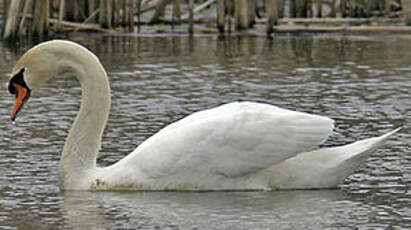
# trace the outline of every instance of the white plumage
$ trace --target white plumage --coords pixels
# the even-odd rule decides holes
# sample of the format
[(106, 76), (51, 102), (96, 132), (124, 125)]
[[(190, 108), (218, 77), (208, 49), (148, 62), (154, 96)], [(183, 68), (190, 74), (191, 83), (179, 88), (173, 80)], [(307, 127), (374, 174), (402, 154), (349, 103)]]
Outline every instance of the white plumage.
[(148, 139), (122, 160), (111, 166), (102, 168), (96, 166), (96, 159), (101, 143), (101, 137), (106, 124), (110, 105), (110, 91), (107, 76), (97, 57), (82, 46), (72, 42), (55, 40), (43, 43), (29, 50), (16, 64), (12, 76), (25, 68), (24, 80), (30, 90), (36, 90), (45, 82), (61, 72), (73, 71), (81, 83), (83, 97), (80, 109), (65, 144), (60, 167), (60, 181), (62, 189), (89, 190), (246, 190), (286, 188), (293, 189), (335, 187), (368, 157), (370, 152), (380, 145), (397, 130), (378, 138), (373, 138), (342, 147), (310, 151), (326, 139), (332, 133), (334, 121), (330, 118), (282, 109), (272, 105), (252, 102), (235, 102), (195, 113), (164, 128)]

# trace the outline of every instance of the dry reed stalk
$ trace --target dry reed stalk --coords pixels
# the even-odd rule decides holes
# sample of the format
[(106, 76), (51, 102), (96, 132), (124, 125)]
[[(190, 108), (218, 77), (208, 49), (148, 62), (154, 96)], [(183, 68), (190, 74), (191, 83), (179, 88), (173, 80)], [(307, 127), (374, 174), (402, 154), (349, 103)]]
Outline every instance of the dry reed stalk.
[(409, 0), (401, 0), (403, 15), (404, 13), (405, 23), (406, 25), (411, 26), (411, 1)]
[[(281, 18), (277, 20), (278, 24), (360, 24), (369, 23), (372, 21), (376, 22), (380, 21), (375, 19), (369, 18)], [(259, 23), (266, 23), (268, 19), (265, 18), (261, 19), (257, 19), (256, 22)], [(389, 19), (385, 20), (381, 20), (384, 22), (394, 22), (397, 20), (393, 19)]]
[[(77, 31), (83, 30), (88, 31), (95, 31), (107, 33), (116, 33), (118, 32), (112, 29), (106, 29), (97, 24), (85, 24), (72, 22), (66, 21), (60, 21), (61, 25), (64, 26), (64, 30)], [(49, 23), (54, 24), (54, 23), (58, 23), (58, 20), (54, 19), (49, 19)]]
[(231, 34), (232, 21), (232, 17), (234, 17), (235, 11), (235, 7), (234, 0), (225, 0), (226, 6), (227, 17), (228, 25), (228, 33)]
[(112, 0), (100, 0), (99, 3), (99, 23), (102, 27), (107, 28), (112, 28)]
[(143, 13), (147, 12), (156, 8), (157, 4), (152, 3), (151, 5), (150, 2), (151, 1), (137, 0), (140, 1), (141, 4), (140, 9), (141, 7), (140, 12)]
[(235, 14), (234, 14), (236, 25), (236, 29), (239, 30), (243, 30), (248, 28), (249, 26), (249, 17), (248, 13), (249, 5), (249, 1), (247, 0), (238, 0), (236, 1), (235, 10)]
[(80, 21), (81, 21), (80, 10), (80, 6), (78, 0), (72, 0), (73, 8), (73, 20), (77, 22)]
[(193, 9), (194, 11), (194, 0), (189, 0), (189, 26), (188, 30), (189, 34), (193, 34), (194, 29), (193, 28), (194, 13)]
[(277, 1), (275, 0), (266, 0), (266, 13), (267, 17), (266, 30), (267, 35), (271, 35), (273, 32), (274, 31), (273, 28), (274, 25), (277, 25), (278, 19), (278, 10)]
[(181, 0), (175, 0), (173, 10), (173, 15), (175, 18), (178, 23), (181, 19)]
[[(88, 0), (87, 9), (87, 14), (90, 19), (90, 15), (94, 14), (97, 11), (96, 7), (95, 0)], [(97, 22), (97, 17), (92, 17), (89, 21), (94, 23)]]
[(91, 22), (95, 20), (96, 16), (99, 12), (99, 9), (96, 9), (93, 13), (88, 16), (89, 17), (85, 19), (82, 23), (83, 24), (85, 24)]
[[(97, 24), (91, 24), (93, 23), (86, 24), (73, 22), (67, 21), (60, 21), (57, 19), (48, 18), (48, 23), (53, 25), (59, 23), (61, 24), (61, 30), (64, 31), (94, 31), (108, 33), (117, 33), (117, 31), (113, 29), (108, 29), (104, 28)], [(33, 20), (33, 15), (29, 14), (27, 14), (27, 19), (29, 19)]]
[[(118, 0), (113, 0), (112, 5), (112, 11), (110, 15), (111, 15), (112, 25), (114, 27), (118, 26), (121, 22), (121, 7), (118, 2)], [(128, 0), (126, 0), (121, 0), (121, 2), (124, 2)]]
[(403, 34), (407, 34), (411, 33), (411, 26), (345, 26), (335, 27), (313, 26), (298, 26), (300, 27), (292, 26), (280, 26), (275, 28), (275, 32), (287, 32), (285, 33), (294, 32), (299, 32), (322, 33), (334, 33), (332, 32), (341, 33), (345, 32), (350, 33), (380, 33)]
[(248, 0), (248, 7), (247, 11), (248, 17), (248, 27), (251, 28), (252, 28), (255, 23), (256, 7), (256, 1), (254, 0)]
[(141, 30), (141, 8), (142, 0), (137, 0), (137, 22), (138, 24), (137, 27), (139, 33)]
[(23, 34), (23, 33), (25, 29), (24, 25), (25, 25), (26, 18), (29, 10), (30, 9), (33, 7), (31, 5), (32, 1), (30, 0), (26, 0), (24, 6), (22, 16), (19, 27), (19, 34)]
[(225, 21), (225, 13), (224, 0), (218, 0), (217, 3), (217, 27), (220, 33), (224, 33)]
[(134, 30), (134, 6), (135, 8), (134, 4), (134, 0), (130, 0), (129, 5), (129, 15), (128, 17), (129, 21), (128, 25), (129, 23), (129, 29), (132, 33)]
[(128, 12), (128, 8), (129, 0), (124, 0), (117, 3), (119, 4), (118, 8), (118, 12), (119, 22), (122, 26), (126, 25), (128, 21), (127, 17), (129, 16)]
[(112, 17), (114, 11), (113, 10), (113, 0), (106, 0), (106, 5), (107, 3), (106, 7), (107, 7), (106, 13), (107, 21), (107, 26), (108, 28), (112, 28), (113, 24), (113, 20), (112, 22), (113, 17), (113, 15)]
[(37, 35), (41, 38), (47, 33), (48, 29), (48, 23), (47, 18), (48, 20), (48, 15), (49, 9), (48, 11), (49, 4), (49, 0), (36, 0), (35, 3), (33, 15), (33, 28), (32, 33), (33, 35)]
[[(208, 1), (194, 8), (193, 9), (193, 14), (199, 13), (201, 11), (205, 9), (211, 5), (215, 3), (216, 0), (208, 0)], [(189, 16), (189, 13), (187, 13), (182, 15), (182, 20), (187, 20)]]
[(7, 14), (7, 18), (3, 19), (6, 20), (6, 21), (3, 34), (3, 38), (6, 39), (11, 39), (15, 37), (16, 36), (19, 23), (19, 10), (21, 6), (21, 1), (19, 0), (11, 0), (9, 3), (7, 10), (6, 8)]
[(59, 31), (61, 28), (61, 22), (63, 21), (65, 12), (65, 0), (60, 0), (60, 4), (58, 18), (58, 23), (56, 23), (55, 27), (56, 31)]
[(105, 17), (106, 11), (106, 3), (105, 5), (106, 1), (104, 0), (99, 0), (99, 24), (103, 27), (107, 27), (106, 16)]

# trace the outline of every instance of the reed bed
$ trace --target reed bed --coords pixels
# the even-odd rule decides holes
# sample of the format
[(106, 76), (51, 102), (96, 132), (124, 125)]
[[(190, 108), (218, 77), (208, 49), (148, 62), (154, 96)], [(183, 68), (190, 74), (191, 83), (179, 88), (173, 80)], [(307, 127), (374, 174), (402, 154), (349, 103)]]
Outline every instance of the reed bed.
[[(233, 30), (242, 31), (250, 29), (257, 23), (265, 23), (267, 35), (282, 30), (276, 25), (305, 24), (360, 24), (378, 22), (399, 19), (407, 25), (411, 25), (411, 0), (0, 0), (0, 10), (2, 34), (3, 39), (13, 40), (23, 36), (37, 36), (41, 38), (51, 33), (60, 33), (76, 31), (95, 31), (108, 33), (134, 32), (139, 30), (142, 24), (154, 25), (160, 23), (167, 23), (173, 26), (179, 24), (187, 24), (189, 33), (198, 30), (215, 33), (229, 33)], [(194, 24), (210, 22), (216, 27), (208, 27), (194, 26)], [(408, 27), (397, 27), (408, 32)]]

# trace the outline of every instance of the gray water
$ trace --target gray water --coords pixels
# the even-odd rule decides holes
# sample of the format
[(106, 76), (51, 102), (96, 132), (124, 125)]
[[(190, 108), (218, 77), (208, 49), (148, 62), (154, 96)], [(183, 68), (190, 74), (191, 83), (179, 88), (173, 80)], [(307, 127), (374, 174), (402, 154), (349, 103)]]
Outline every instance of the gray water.
[(201, 36), (190, 38), (184, 36), (110, 37), (80, 35), (70, 38), (88, 47), (99, 56), (109, 75), (112, 91), (112, 108), (98, 161), (99, 165), (109, 165), (125, 156), (148, 137), (164, 126), (193, 112), (237, 100), (249, 100), (269, 103), (286, 108), (328, 116), (336, 120), (336, 135), (323, 145), (331, 146), (349, 143), (360, 139), (379, 135), (400, 126), (405, 126), (403, 130), (391, 138), (386, 145), (374, 153), (363, 167), (354, 172), (339, 189), (304, 191), (179, 193), (161, 192), (61, 192), (58, 186), (58, 166), (62, 145), (79, 106), (80, 94), (79, 85), (72, 76), (61, 77), (34, 94), (14, 125), (8, 120), (13, 98), (6, 89), (9, 74), (16, 60), (30, 45), (24, 44), (16, 48), (0, 44), (0, 72), (2, 89), (0, 93), (0, 229), (411, 229), (411, 156), (410, 152), (411, 96), (411, 36), (347, 36), (333, 35), (297, 36), (285, 35), (269, 40), (261, 36), (248, 36), (219, 39), (214, 36)]

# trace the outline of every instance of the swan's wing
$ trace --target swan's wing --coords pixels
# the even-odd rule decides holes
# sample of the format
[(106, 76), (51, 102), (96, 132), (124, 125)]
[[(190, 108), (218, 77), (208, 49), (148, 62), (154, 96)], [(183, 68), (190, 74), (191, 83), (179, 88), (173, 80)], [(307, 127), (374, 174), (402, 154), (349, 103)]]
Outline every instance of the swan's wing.
[(274, 165), (297, 154), (308, 150), (324, 141), (331, 134), (333, 127), (333, 120), (328, 118), (279, 108), (271, 105), (251, 102), (235, 102), (211, 109), (195, 113), (162, 129), (138, 147), (135, 151), (119, 162), (122, 167), (138, 167), (140, 172), (150, 178), (157, 178), (166, 177), (171, 175), (175, 178), (182, 177), (197, 177), (201, 175), (209, 177), (213, 175), (234, 178)]

